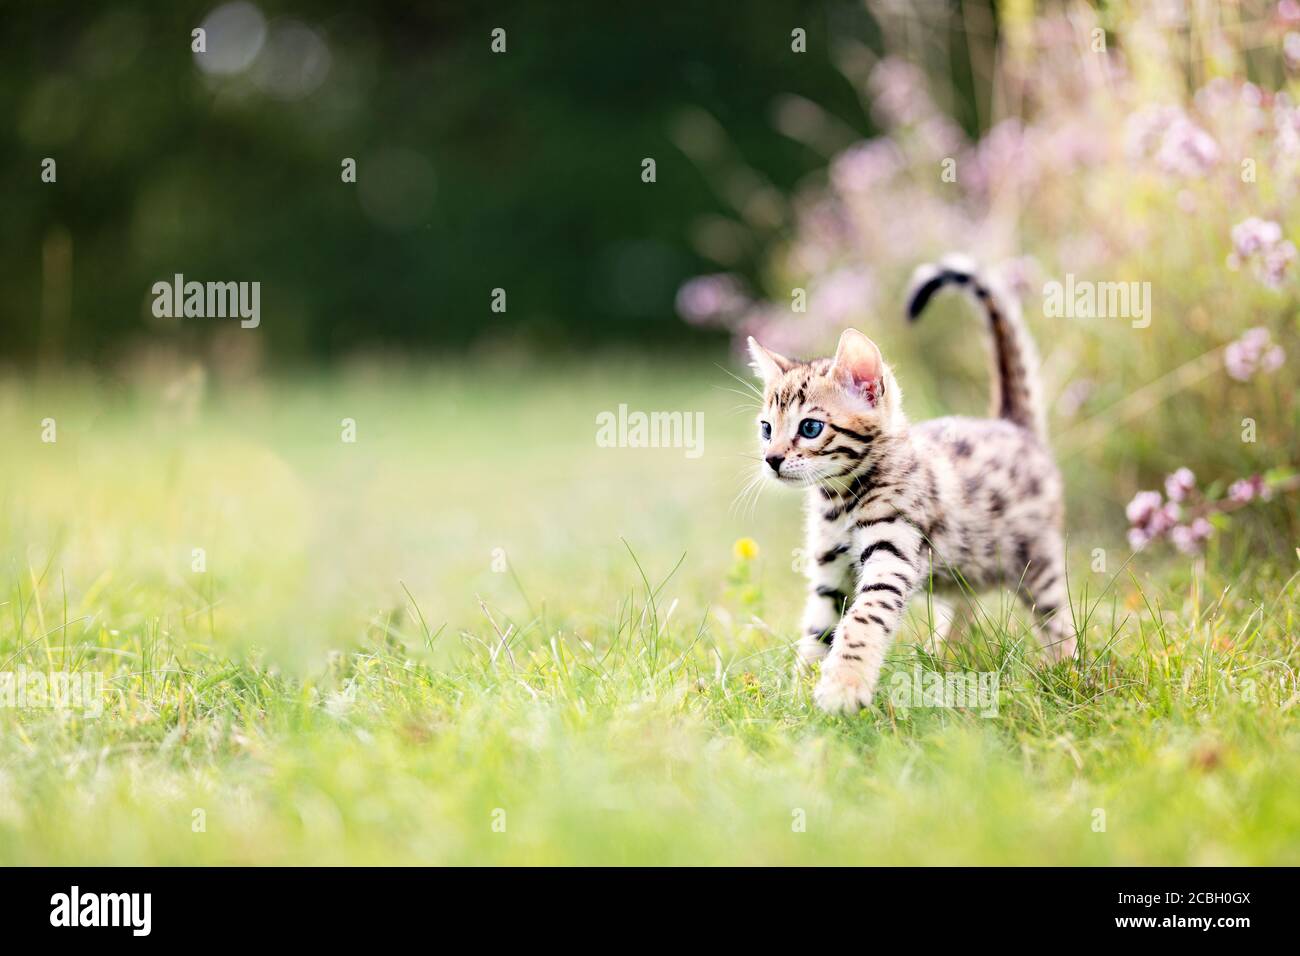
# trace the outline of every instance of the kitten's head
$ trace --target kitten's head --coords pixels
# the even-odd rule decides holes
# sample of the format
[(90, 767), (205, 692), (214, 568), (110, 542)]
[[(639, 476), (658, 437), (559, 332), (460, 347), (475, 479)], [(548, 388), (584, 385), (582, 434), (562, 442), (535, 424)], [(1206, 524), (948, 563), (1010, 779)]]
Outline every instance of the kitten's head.
[(835, 357), (800, 363), (768, 350), (751, 337), (748, 341), (753, 367), (764, 383), (764, 395), (758, 423), (763, 471), (771, 478), (787, 485), (836, 487), (871, 457), (879, 443), (902, 427), (901, 398), (892, 373), (886, 366), (876, 345), (860, 332), (850, 328), (841, 335)]

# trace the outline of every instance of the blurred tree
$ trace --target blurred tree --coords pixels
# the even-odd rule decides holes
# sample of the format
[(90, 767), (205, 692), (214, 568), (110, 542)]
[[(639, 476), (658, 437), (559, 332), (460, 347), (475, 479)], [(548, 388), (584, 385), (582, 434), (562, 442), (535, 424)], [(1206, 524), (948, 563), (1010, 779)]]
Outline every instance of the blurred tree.
[[(871, 130), (858, 94), (831, 61), (838, 36), (876, 44), (874, 22), (861, 4), (757, 0), (745, 4), (443, 3), (296, 4), (269, 2), (42, 5), (5, 11), (0, 108), (14, 121), (0, 128), (7, 199), (0, 239), (0, 321), (10, 357), (107, 357), (159, 339), (194, 348), (206, 343), (221, 319), (159, 320), (150, 313), (150, 286), (181, 272), (187, 279), (261, 282), (262, 342), (273, 359), (328, 359), (355, 349), (463, 347), (480, 340), (516, 336), (550, 347), (583, 348), (599, 343), (699, 341), (674, 315), (673, 296), (684, 277), (717, 269), (686, 241), (700, 216), (732, 216), (723, 184), (709, 181), (670, 135), (685, 110), (699, 109), (719, 122), (732, 151), (781, 193), (825, 165), (825, 157), (773, 129), (773, 104), (788, 93), (816, 102), (858, 136)], [(763, 250), (753, 247), (734, 265), (743, 273), (755, 271)], [(792, 52), (791, 30), (806, 30), (807, 53)], [(41, 182), (44, 158), (56, 160), (56, 182)], [(656, 161), (656, 182), (642, 182), (642, 159)], [(192, 30), (204, 27), (205, 52), (192, 52)], [(505, 289), (505, 312), (492, 311), (493, 289)], [(343, 163), (356, 160), (356, 183), (344, 182)], [(504, 30), (505, 52), (492, 51), (495, 28)]]

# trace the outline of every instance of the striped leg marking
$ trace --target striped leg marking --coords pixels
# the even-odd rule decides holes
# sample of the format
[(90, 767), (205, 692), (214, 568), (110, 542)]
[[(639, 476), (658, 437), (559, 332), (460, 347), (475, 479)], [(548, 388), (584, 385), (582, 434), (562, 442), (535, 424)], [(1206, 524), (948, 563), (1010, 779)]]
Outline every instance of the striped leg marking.
[(919, 575), (916, 568), (921, 541), (919, 532), (910, 523), (900, 520), (879, 520), (858, 531), (856, 544), (861, 547), (859, 588), (836, 633), (814, 694), (818, 706), (829, 713), (853, 713), (870, 704), (888, 648), (907, 602), (915, 590)]
[(1049, 661), (1056, 662), (1076, 657), (1077, 651), (1075, 629), (1072, 623), (1073, 614), (1065, 581), (1063, 548), (1059, 544), (1036, 562), (1031, 562), (1025, 574), (1020, 595), (1025, 604), (1031, 608), (1036, 622), (1036, 633)]

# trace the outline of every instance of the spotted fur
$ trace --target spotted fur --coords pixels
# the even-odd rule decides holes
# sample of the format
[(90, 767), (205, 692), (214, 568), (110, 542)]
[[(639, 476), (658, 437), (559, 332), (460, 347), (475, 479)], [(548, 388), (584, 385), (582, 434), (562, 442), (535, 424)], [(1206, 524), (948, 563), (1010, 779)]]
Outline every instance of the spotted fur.
[[(1065, 582), (1062, 482), (1045, 439), (1035, 351), (1014, 303), (968, 266), (954, 260), (918, 271), (907, 314), (915, 320), (935, 293), (950, 285), (963, 289), (983, 308), (993, 336), (995, 418), (946, 417), (911, 425), (906, 419), (896, 379), (873, 342), (853, 328), (843, 332), (835, 357), (802, 362), (780, 356), (749, 339), (754, 365), (765, 385), (759, 432), (771, 430), (763, 442), (763, 468), (776, 482), (806, 488), (809, 589), (798, 650), (802, 662), (824, 661), (814, 698), (825, 711), (851, 713), (870, 703), (886, 653), (907, 604), (914, 596), (1001, 585), (1012, 587), (1033, 611), (1042, 643), (1053, 660), (1076, 653)], [(947, 604), (941, 597), (938, 617), (951, 620)]]

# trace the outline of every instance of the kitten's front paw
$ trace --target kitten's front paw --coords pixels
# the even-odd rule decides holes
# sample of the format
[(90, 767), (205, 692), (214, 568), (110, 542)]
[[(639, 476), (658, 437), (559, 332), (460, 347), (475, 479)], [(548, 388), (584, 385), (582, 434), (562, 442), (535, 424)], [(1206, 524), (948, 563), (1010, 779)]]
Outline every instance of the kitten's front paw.
[(859, 669), (832, 659), (823, 664), (822, 673), (814, 692), (814, 700), (821, 709), (830, 714), (842, 714), (851, 715), (870, 705), (873, 694), (871, 683)]

